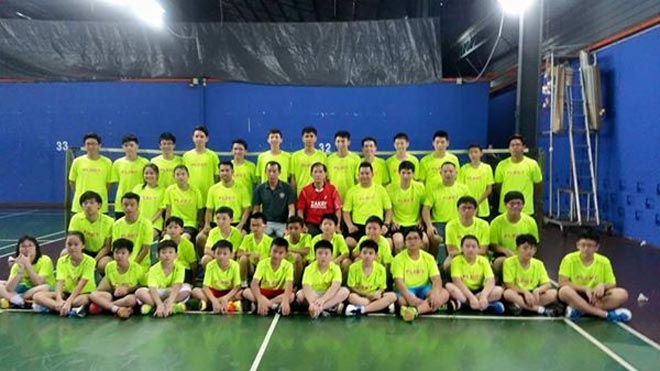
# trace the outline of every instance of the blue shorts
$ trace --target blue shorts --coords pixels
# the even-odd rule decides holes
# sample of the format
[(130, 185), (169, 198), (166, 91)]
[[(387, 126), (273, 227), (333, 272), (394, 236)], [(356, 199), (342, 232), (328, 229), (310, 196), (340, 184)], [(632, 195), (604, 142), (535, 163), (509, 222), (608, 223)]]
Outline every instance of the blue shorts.
[(32, 288), (28, 286), (23, 284), (18, 284), (15, 288), (15, 292), (18, 294), (22, 294), (28, 291), (28, 290)]
[[(426, 299), (428, 294), (432, 288), (432, 284), (428, 284), (424, 285), (415, 287), (409, 287), (408, 290), (410, 293), (420, 299)], [(403, 296), (402, 295), (401, 293), (397, 291), (396, 294), (398, 298)]]

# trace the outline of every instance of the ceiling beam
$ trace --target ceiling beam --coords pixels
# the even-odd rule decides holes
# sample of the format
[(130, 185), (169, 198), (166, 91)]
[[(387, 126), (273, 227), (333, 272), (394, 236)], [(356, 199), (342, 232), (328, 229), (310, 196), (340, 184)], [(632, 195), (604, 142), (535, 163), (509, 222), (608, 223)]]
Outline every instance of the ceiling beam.
[(264, 0), (260, 0), (260, 3), (262, 7), (263, 7), (267, 15), (270, 22), (276, 22), (275, 17), (274, 19), (273, 15), (268, 8)]
[(253, 6), (251, 5), (250, 0), (243, 0), (243, 2), (246, 6), (253, 16), (256, 22), (261, 22), (261, 19), (256, 12)]

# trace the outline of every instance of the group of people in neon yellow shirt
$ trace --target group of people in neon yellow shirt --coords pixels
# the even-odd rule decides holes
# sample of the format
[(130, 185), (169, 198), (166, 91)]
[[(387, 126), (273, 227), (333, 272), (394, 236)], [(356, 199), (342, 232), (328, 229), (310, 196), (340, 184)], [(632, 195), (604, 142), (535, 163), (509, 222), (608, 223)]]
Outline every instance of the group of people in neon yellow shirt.
[[(290, 155), (280, 149), (283, 133), (272, 129), (267, 138), (271, 149), (259, 155), (256, 165), (244, 159), (248, 144), (239, 139), (232, 144), (234, 159), (223, 167), (216, 154), (206, 148), (209, 133), (202, 126), (193, 129), (194, 148), (179, 159), (174, 153), (175, 137), (166, 132), (158, 139), (163, 154), (149, 161), (137, 155), (138, 139), (133, 136), (123, 137), (124, 156), (113, 163), (99, 154), (100, 136), (88, 133), (84, 139), (87, 155), (75, 159), (69, 177), (79, 202), (71, 208), (78, 212), (71, 220), (65, 250), (57, 263), (57, 283), (45, 281), (30, 270), (46, 271), (48, 257), (40, 254), (32, 267), (19, 252), (21, 244), (39, 245), (29, 239), (19, 242), (16, 255), (23, 263), (12, 266), (12, 276), (0, 289), (6, 305), (21, 305), (32, 299), (36, 310), (79, 314), (82, 307), (91, 302), (90, 312), (107, 310), (127, 318), (138, 303), (142, 311), (159, 317), (186, 310), (185, 302), (194, 297), (194, 308), (219, 312), (246, 310), (240, 301), (255, 303), (255, 309), (260, 315), (276, 309), (286, 316), (294, 302), (307, 307), (312, 318), (333, 310), (347, 315), (389, 310), (398, 302), (401, 316), (406, 320), (443, 308), (454, 311), (465, 308), (503, 313), (503, 297), (515, 312), (524, 310), (552, 315), (559, 313), (558, 298), (569, 304), (571, 317), (583, 313), (620, 321), (630, 319), (630, 312), (617, 308), (628, 298), (624, 289), (616, 288), (609, 261), (597, 254), (581, 253), (568, 271), (559, 293), (551, 287), (542, 263), (534, 258), (539, 238), (533, 214), (534, 187), (542, 181), (538, 163), (524, 156), (524, 139), (514, 135), (509, 141), (511, 157), (499, 163), (493, 176), (490, 166), (482, 163), (480, 146), (469, 146), (470, 163), (459, 168), (458, 158), (445, 150), (450, 142), (446, 132), (435, 132), (433, 140), (434, 151), (420, 160), (407, 153), (409, 139), (403, 132), (394, 137), (395, 154), (386, 160), (376, 157), (376, 139), (364, 138), (362, 160), (348, 150), (350, 134), (340, 131), (334, 136), (338, 152), (328, 156), (314, 148), (317, 130), (306, 127), (301, 134), (305, 148)], [(278, 163), (279, 177), (299, 195), (305, 186), (316, 184), (311, 171), (320, 164), (327, 173), (326, 184), (336, 188), (343, 204), (340, 209), (323, 215), (316, 236), (306, 233), (305, 212), (289, 212), (285, 231), (265, 233), (270, 222), (264, 213), (252, 212), (253, 185), (263, 180), (271, 163)], [(500, 213), (490, 224), (481, 218), (490, 216), (488, 200), (494, 183), (501, 184)], [(117, 221), (105, 215), (110, 184), (117, 183), (115, 206)], [(151, 266), (151, 241), (158, 241), (158, 263)], [(205, 273), (202, 288), (193, 288), (200, 264)], [(104, 277), (96, 288), (94, 268)], [(495, 275), (503, 277), (504, 287), (495, 285)], [(440, 272), (452, 281), (442, 287)], [(18, 273), (27, 288), (18, 290)], [(578, 240), (578, 250), (585, 243), (593, 239)]]

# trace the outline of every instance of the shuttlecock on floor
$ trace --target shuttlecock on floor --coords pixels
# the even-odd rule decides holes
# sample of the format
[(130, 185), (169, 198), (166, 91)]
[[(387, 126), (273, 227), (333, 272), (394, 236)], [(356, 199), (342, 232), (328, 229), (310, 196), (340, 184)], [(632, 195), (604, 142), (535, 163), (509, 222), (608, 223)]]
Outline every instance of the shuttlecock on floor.
[(642, 293), (640, 293), (637, 299), (639, 303), (648, 302), (649, 300), (649, 298)]

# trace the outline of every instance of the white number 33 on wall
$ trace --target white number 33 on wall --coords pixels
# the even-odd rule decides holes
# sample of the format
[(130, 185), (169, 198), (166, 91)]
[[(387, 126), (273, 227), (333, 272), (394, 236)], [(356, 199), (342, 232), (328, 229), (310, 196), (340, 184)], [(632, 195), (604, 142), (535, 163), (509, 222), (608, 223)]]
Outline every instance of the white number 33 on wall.
[(68, 149), (68, 141), (56, 141), (56, 151), (60, 152), (63, 151), (67, 151)]

